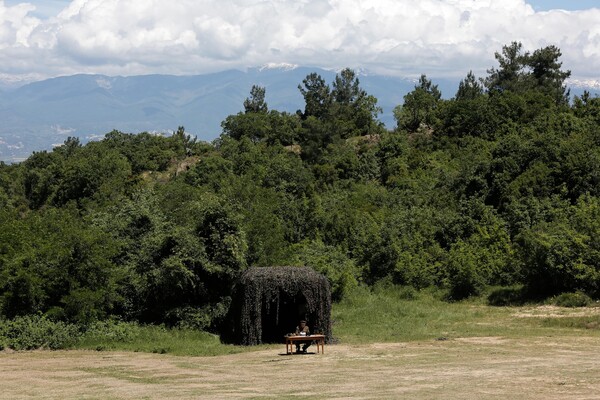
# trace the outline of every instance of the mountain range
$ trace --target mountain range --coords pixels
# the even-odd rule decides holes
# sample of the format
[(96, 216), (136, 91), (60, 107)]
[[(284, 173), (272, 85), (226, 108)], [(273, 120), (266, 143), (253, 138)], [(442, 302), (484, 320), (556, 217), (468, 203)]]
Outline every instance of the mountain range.
[[(265, 87), (267, 103), (270, 109), (293, 112), (304, 107), (304, 101), (297, 87), (310, 72), (317, 72), (331, 85), (336, 75), (335, 71), (305, 67), (279, 66), (249, 69), (245, 71), (231, 70), (211, 74), (188, 76), (160, 75), (120, 76), (114, 77), (102, 75), (76, 75), (53, 78), (3, 90), (0, 94), (0, 117), (3, 123), (0, 127), (0, 161), (13, 162), (25, 159), (34, 151), (48, 150), (63, 143), (69, 136), (79, 137), (82, 142), (98, 139), (114, 129), (130, 133), (146, 132), (169, 133), (184, 125), (187, 132), (200, 140), (211, 141), (221, 134), (220, 124), (227, 116), (243, 110), (243, 102), (254, 84)], [(393, 108), (402, 103), (404, 95), (414, 89), (415, 79), (377, 75), (358, 71), (360, 85), (370, 94), (375, 96), (383, 110), (379, 119), (390, 128), (394, 127)], [(432, 79), (447, 99), (455, 95), (459, 79)], [(574, 88), (572, 94), (582, 93), (583, 89)]]

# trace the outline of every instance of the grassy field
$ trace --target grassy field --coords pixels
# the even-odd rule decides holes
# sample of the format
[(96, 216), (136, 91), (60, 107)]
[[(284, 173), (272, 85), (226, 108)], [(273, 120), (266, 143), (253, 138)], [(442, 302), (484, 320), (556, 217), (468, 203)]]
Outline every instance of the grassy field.
[(46, 398), (99, 399), (155, 399), (172, 398), (195, 399), (289, 399), (312, 398), (343, 399), (382, 399), (399, 398), (424, 399), (594, 399), (600, 392), (600, 307), (564, 308), (548, 305), (535, 305), (515, 307), (489, 307), (482, 298), (460, 303), (445, 303), (436, 292), (386, 288), (372, 291), (358, 290), (333, 308), (334, 334), (339, 344), (326, 346), (324, 355), (286, 355), (284, 344), (248, 347), (222, 345), (217, 337), (204, 333), (141, 327), (135, 332), (111, 339), (89, 336), (78, 345), (78, 349), (66, 351), (0, 352), (0, 374), (3, 378), (0, 399)]
[(401, 342), (422, 340), (490, 336), (499, 336), (515, 338), (560, 335), (586, 335), (600, 337), (600, 308), (597, 304), (583, 308), (564, 308), (538, 304), (519, 307), (494, 307), (487, 305), (485, 297), (454, 303), (443, 301), (441, 293), (428, 291), (418, 292), (410, 288), (377, 288), (373, 290), (358, 289), (333, 309), (334, 333), (343, 343)]

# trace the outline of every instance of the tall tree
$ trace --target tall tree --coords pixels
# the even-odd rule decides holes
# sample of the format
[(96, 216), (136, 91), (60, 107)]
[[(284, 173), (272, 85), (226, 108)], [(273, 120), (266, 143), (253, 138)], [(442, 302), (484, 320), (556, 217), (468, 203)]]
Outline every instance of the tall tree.
[(333, 128), (337, 130), (340, 138), (345, 139), (350, 137), (371, 134), (380, 132), (381, 125), (376, 122), (378, 113), (381, 112), (381, 108), (377, 106), (377, 100), (373, 95), (368, 95), (366, 91), (360, 87), (360, 82), (354, 71), (349, 68), (345, 68), (335, 78), (331, 94), (333, 99), (333, 109), (332, 111), (334, 122)]
[(571, 72), (561, 70), (562, 64), (559, 60), (562, 54), (556, 46), (552, 45), (539, 49), (531, 53), (524, 51), (521, 42), (513, 42), (508, 46), (503, 46), (502, 53), (495, 53), (495, 57), (499, 64), (499, 69), (491, 68), (488, 72), (489, 76), (484, 80), (489, 93), (508, 91), (522, 93), (531, 90), (536, 90), (552, 98), (558, 104), (564, 104), (568, 103), (569, 92), (564, 84), (566, 79), (570, 76)]
[(250, 97), (246, 98), (243, 104), (244, 105), (245, 113), (264, 113), (268, 112), (268, 107), (265, 101), (265, 88), (257, 85), (253, 85), (250, 92)]
[(415, 131), (423, 124), (430, 127), (433, 126), (436, 118), (435, 113), (441, 98), (441, 93), (436, 85), (423, 74), (420, 78), (418, 83), (413, 91), (404, 96), (404, 104), (395, 108), (394, 113), (399, 128), (411, 131)]
[(571, 70), (561, 71), (562, 63), (558, 61), (562, 54), (560, 50), (555, 45), (551, 45), (537, 50), (528, 58), (528, 65), (531, 70), (531, 74), (534, 80), (536, 86), (539, 90), (553, 98), (557, 104), (567, 104), (569, 99), (569, 90), (566, 89), (565, 80), (569, 78), (571, 74)]
[(366, 95), (366, 92), (360, 88), (360, 82), (354, 71), (350, 68), (346, 68), (336, 75), (333, 85), (332, 96), (335, 102), (348, 105), (356, 101), (361, 97)]
[(318, 73), (311, 73), (303, 80), (302, 85), (298, 85), (298, 87), (305, 100), (305, 109), (302, 115), (303, 119), (305, 119), (310, 116), (313, 116), (319, 119), (325, 118), (328, 114), (332, 99), (330, 89), (323, 78)]
[(472, 71), (469, 71), (468, 76), (459, 83), (459, 87), (455, 96), (455, 100), (473, 100), (483, 94), (483, 88), (481, 84), (477, 80), (475, 76)]
[(510, 90), (511, 91), (519, 91), (519, 88), (523, 88), (523, 69), (527, 63), (529, 53), (523, 51), (522, 43), (518, 42), (513, 42), (509, 45), (502, 47), (502, 53), (495, 52), (495, 57), (499, 64), (499, 69), (492, 68), (487, 71), (489, 75), (485, 80), (485, 84), (489, 92)]

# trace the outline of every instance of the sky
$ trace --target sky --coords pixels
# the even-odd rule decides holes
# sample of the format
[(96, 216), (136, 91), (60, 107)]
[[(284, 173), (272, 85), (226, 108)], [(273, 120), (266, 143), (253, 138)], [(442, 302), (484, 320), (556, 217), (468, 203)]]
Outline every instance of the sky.
[(497, 66), (493, 54), (512, 41), (519, 41), (530, 51), (554, 44), (562, 50), (563, 69), (570, 69), (575, 80), (600, 82), (600, 0), (356, 0), (29, 0), (0, 0), (0, 81), (16, 83), (80, 73), (94, 73), (110, 75), (132, 75), (156, 73), (186, 75), (269, 65), (298, 65), (337, 69), (347, 67), (389, 75), (413, 77), (424, 73), (431, 77), (464, 77), (471, 69), (478, 76), (484, 76), (487, 69)]

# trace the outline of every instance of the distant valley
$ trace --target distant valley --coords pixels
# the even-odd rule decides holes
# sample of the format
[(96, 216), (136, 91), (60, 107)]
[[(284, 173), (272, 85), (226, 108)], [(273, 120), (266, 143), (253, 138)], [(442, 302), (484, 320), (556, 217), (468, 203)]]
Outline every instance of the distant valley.
[[(316, 68), (300, 67), (295, 68), (256, 68), (245, 71), (233, 70), (210, 74), (192, 76), (150, 75), (123, 77), (113, 77), (101, 75), (77, 75), (54, 78), (29, 84), (0, 92), (0, 117), (4, 123), (0, 126), (0, 161), (13, 162), (25, 159), (34, 151), (48, 150), (62, 143), (69, 136), (79, 137), (82, 142), (99, 139), (112, 130), (136, 133), (144, 131), (168, 133), (184, 125), (186, 131), (202, 140), (211, 141), (221, 134), (220, 122), (229, 115), (241, 111), (252, 84), (266, 87), (266, 99), (270, 109), (293, 112), (304, 107), (304, 101), (297, 87), (310, 72), (317, 72), (330, 84), (333, 80), (336, 72)], [(394, 127), (393, 108), (402, 103), (404, 95), (414, 88), (415, 81), (411, 79), (368, 74), (359, 75), (361, 86), (370, 94), (375, 96), (383, 110), (380, 119), (390, 128)], [(458, 80), (432, 78), (447, 99), (452, 97), (458, 85)], [(584, 90), (574, 88), (571, 94), (579, 94)]]

